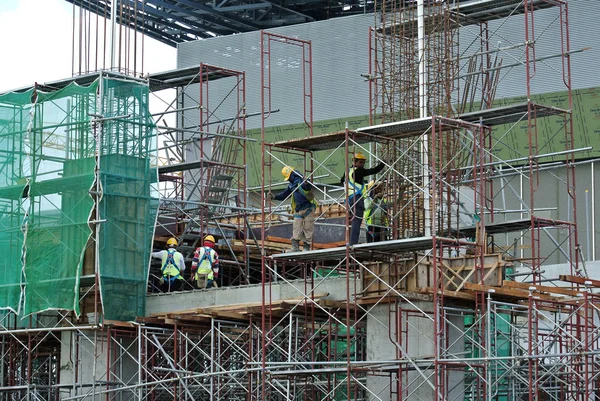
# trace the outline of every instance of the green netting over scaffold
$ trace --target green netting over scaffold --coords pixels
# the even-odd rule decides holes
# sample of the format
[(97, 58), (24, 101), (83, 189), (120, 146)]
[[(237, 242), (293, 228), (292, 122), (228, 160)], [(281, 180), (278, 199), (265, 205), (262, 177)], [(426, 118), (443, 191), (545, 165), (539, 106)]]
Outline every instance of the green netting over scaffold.
[(94, 182), (94, 162), (95, 142), (90, 127), (90, 115), (96, 112), (97, 81), (86, 87), (72, 84), (63, 89), (47, 93), (36, 91), (31, 124), (27, 131), (25, 139), (25, 170), (29, 181), (28, 198), (28, 217), (26, 222), (25, 249), (25, 290), (24, 315), (51, 309), (73, 310), (79, 315), (79, 286), (85, 250), (92, 232), (88, 222), (94, 203), (90, 191)]
[(102, 86), (101, 98), (103, 116), (108, 119), (103, 123), (100, 164), (102, 193), (99, 210), (101, 219), (99, 243), (99, 259), (100, 285), (105, 319), (129, 321), (144, 315), (150, 254), (158, 204), (158, 199), (151, 197), (151, 185), (157, 182), (156, 157), (156, 129), (148, 109), (149, 87), (135, 82), (105, 79)]
[(0, 247), (3, 251), (0, 255), (0, 308), (11, 310), (15, 312), (19, 310), (21, 295), (21, 277), (23, 265), (22, 257), (23, 237), (22, 227), (25, 217), (23, 194), (26, 184), (23, 170), (25, 153), (23, 147), (25, 135), (30, 117), (32, 90), (22, 93), (11, 93), (0, 96)]
[[(0, 95), (0, 243), (6, 251), (0, 257), (0, 308), (18, 311), (21, 316), (52, 309), (80, 311), (80, 280), (82, 275), (92, 278), (98, 273), (103, 311), (106, 319), (130, 320), (144, 313), (148, 266), (157, 202), (151, 196), (150, 184), (156, 180), (155, 130), (148, 111), (148, 88), (145, 83), (123, 79), (102, 73), (91, 85), (83, 86), (72, 84), (60, 90), (46, 92), (37, 90)], [(95, 222), (99, 222), (97, 245), (95, 241)]]

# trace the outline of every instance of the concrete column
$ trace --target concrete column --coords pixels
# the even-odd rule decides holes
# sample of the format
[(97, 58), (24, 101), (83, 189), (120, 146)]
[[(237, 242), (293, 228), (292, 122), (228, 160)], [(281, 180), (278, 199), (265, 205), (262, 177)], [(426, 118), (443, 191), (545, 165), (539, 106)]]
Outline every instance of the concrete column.
[[(432, 312), (434, 303), (427, 301), (415, 301), (411, 303), (402, 303), (401, 308), (409, 313), (390, 312), (387, 304), (377, 306), (372, 309), (367, 320), (367, 361), (388, 361), (400, 358), (405, 373), (401, 376), (403, 393), (397, 394), (396, 375), (382, 376), (367, 376), (367, 386), (372, 393), (367, 394), (367, 400), (378, 401), (409, 400), (435, 400), (433, 388), (434, 378), (433, 361), (435, 348), (434, 325), (430, 315), (425, 315), (419, 311)], [(451, 323), (447, 331), (451, 353), (458, 354), (464, 349), (464, 341), (455, 341), (460, 337), (464, 324), (461, 317), (449, 317)], [(451, 371), (448, 375), (448, 399), (461, 399), (464, 392), (462, 385), (464, 374), (459, 371)], [(402, 319), (400, 327), (403, 331), (398, 342), (396, 318)], [(414, 364), (406, 362), (413, 359)]]

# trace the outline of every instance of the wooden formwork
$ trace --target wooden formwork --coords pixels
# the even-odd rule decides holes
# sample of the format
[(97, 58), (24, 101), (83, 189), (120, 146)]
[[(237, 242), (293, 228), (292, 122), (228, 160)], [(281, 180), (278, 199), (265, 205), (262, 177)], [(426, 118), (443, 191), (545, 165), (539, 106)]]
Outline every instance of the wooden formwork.
[[(370, 262), (364, 263), (363, 272), (363, 296), (384, 295), (392, 289), (404, 292), (431, 292), (434, 281), (434, 275), (431, 257), (420, 254), (415, 254), (411, 257), (399, 260), (393, 263), (383, 262)], [(477, 277), (475, 266), (480, 259), (472, 255), (460, 255), (462, 256), (444, 258), (441, 263), (443, 286), (444, 290), (453, 292), (465, 290), (465, 284), (482, 284), (482, 279)], [(511, 262), (504, 260), (501, 254), (489, 254), (484, 257), (483, 278), (483, 284), (489, 286), (501, 286), (505, 277), (505, 269), (512, 267)]]

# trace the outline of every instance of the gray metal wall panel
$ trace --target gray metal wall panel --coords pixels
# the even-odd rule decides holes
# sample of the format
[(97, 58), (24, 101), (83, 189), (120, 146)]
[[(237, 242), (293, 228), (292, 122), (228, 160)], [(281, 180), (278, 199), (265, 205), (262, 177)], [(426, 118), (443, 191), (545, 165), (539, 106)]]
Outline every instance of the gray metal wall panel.
[[(375, 17), (371, 14), (316, 22), (273, 29), (271, 32), (312, 41), (313, 59), (313, 77), (314, 121), (368, 114), (369, 105), (368, 84), (360, 75), (368, 72), (368, 27), (373, 25)], [(201, 62), (247, 72), (248, 113), (260, 112), (260, 32), (251, 32), (242, 34), (185, 43), (178, 46), (177, 67), (187, 67)], [(600, 49), (595, 44), (596, 38), (600, 37), (600, 25), (594, 22), (600, 19), (600, 2), (593, 0), (570, 0), (569, 8), (571, 50), (592, 47), (587, 51), (572, 55), (572, 80), (574, 89), (600, 86), (600, 75), (596, 73), (595, 63), (600, 57)], [(272, 126), (301, 122), (303, 107), (301, 61), (301, 53), (299, 47), (274, 43), (272, 50), (273, 61), (272, 80), (273, 109), (280, 110), (268, 119), (267, 125)], [(497, 53), (505, 65), (522, 64), (500, 70), (500, 78), (496, 98), (525, 96), (524, 45)], [(561, 54), (559, 11), (556, 7), (535, 12), (536, 58)], [(507, 47), (524, 43), (525, 34), (524, 15), (517, 16), (489, 22), (489, 36), (492, 47)], [(561, 59), (556, 57), (537, 62), (535, 75), (532, 79), (533, 94), (566, 90), (562, 80)], [(475, 47), (480, 30), (475, 26), (465, 26), (460, 30), (459, 39), (461, 57), (478, 51)], [(249, 118), (249, 128), (260, 127), (260, 118)], [(215, 90), (213, 98), (226, 95)], [(191, 87), (188, 91), (193, 97), (197, 89)], [(464, 64), (459, 75), (467, 74)]]
[[(600, 173), (600, 163), (582, 162), (575, 167), (576, 190), (575, 194), (579, 241), (584, 259), (589, 260), (596, 260), (599, 256), (595, 240), (600, 237), (600, 213), (595, 213), (600, 207), (600, 199), (591, 193), (600, 191), (598, 177)], [(568, 221), (573, 221), (573, 199), (567, 194), (566, 181), (566, 171), (564, 165), (555, 165), (555, 168), (543, 169), (539, 172), (539, 183), (536, 178), (532, 181), (536, 187), (535, 213), (537, 217)], [(494, 178), (495, 195), (494, 199), (496, 213), (494, 222), (510, 221), (529, 217), (528, 213), (519, 213), (518, 210), (526, 210), (529, 206), (529, 198), (530, 178), (527, 170), (520, 174), (509, 175), (502, 180)], [(565, 263), (566, 259), (559, 249), (559, 245), (566, 253), (569, 246), (567, 231), (563, 228), (549, 228), (544, 230), (541, 240), (541, 253), (544, 259), (541, 264), (554, 264)], [(530, 243), (531, 233), (527, 232), (513, 232), (503, 235), (496, 235), (494, 239), (496, 244), (503, 246), (512, 245), (516, 240), (518, 245)], [(531, 257), (531, 248), (523, 248), (521, 257)]]
[[(312, 48), (314, 121), (368, 114), (369, 106), (368, 84), (360, 75), (368, 72), (368, 29), (373, 23), (374, 15), (360, 15), (274, 29), (270, 32), (312, 41)], [(178, 49), (177, 64), (179, 68), (205, 63), (246, 72), (247, 82), (247, 113), (260, 112), (261, 99), (260, 36), (259, 31), (181, 44)], [(272, 110), (279, 109), (279, 113), (274, 113), (267, 121), (268, 126), (303, 122), (302, 58), (301, 47), (272, 42), (271, 52), (272, 62)], [(248, 128), (260, 128), (260, 116), (248, 119)], [(199, 90), (195, 87), (188, 90), (194, 97)], [(225, 94), (215, 89), (213, 99)]]
[[(600, 75), (595, 72), (597, 60), (600, 59), (600, 48), (595, 44), (600, 35), (600, 26), (597, 22), (600, 17), (600, 1), (592, 0), (570, 0), (568, 4), (569, 18), (569, 28), (571, 51), (591, 47), (591, 49), (571, 55), (572, 72), (572, 89), (578, 89), (600, 86)], [(490, 48), (494, 49), (511, 47), (515, 48), (494, 53), (494, 55), (502, 59), (504, 68), (500, 70), (500, 78), (495, 99), (526, 96), (525, 45), (525, 16), (517, 15), (512, 17), (489, 22), (489, 34)], [(556, 6), (548, 9), (535, 11), (534, 19), (535, 58), (548, 58), (537, 62), (534, 75), (531, 80), (533, 94), (562, 91), (566, 90), (562, 76), (562, 61), (560, 57), (548, 57), (562, 54), (559, 10)], [(473, 54), (479, 42), (479, 29), (473, 25), (461, 28), (459, 39), (461, 57)], [(466, 59), (463, 58), (460, 76), (464, 76), (467, 72), (465, 67)], [(509, 68), (505, 66), (518, 64)], [(465, 82), (462, 78), (461, 85)]]

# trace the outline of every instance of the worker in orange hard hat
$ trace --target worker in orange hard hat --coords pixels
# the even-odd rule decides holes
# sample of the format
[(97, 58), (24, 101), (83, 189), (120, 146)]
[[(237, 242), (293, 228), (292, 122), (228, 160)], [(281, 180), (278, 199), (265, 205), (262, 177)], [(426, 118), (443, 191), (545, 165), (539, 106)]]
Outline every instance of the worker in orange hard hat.
[(171, 238), (166, 242), (167, 249), (152, 253), (151, 257), (161, 259), (162, 263), (161, 269), (162, 275), (160, 281), (162, 292), (180, 291), (182, 289), (183, 279), (183, 273), (186, 269), (183, 255), (176, 250), (178, 243), (175, 238)]
[(284, 190), (276, 195), (269, 192), (268, 197), (275, 200), (282, 201), (286, 199), (291, 195), (291, 207), (294, 218), (293, 225), (293, 229), (291, 241), (292, 245), (291, 252), (300, 252), (300, 241), (303, 241), (303, 251), (310, 251), (313, 239), (315, 220), (315, 211), (318, 204), (314, 196), (312, 184), (302, 176), (302, 174), (290, 166), (284, 166), (281, 171), (284, 180), (289, 182), (288, 187)]
[(341, 184), (346, 182), (351, 225), (349, 245), (354, 245), (358, 243), (363, 216), (365, 208), (364, 203), (364, 199), (366, 192), (364, 178), (370, 175), (376, 174), (383, 170), (385, 164), (381, 162), (373, 168), (369, 169), (365, 168), (366, 158), (364, 154), (360, 152), (355, 152), (353, 159), (353, 163), (348, 172), (348, 178), (346, 181), (346, 173), (341, 179)]
[(204, 239), (203, 246), (196, 249), (192, 262), (190, 281), (195, 281), (198, 289), (218, 288), (216, 281), (218, 277), (220, 264), (219, 263), (218, 254), (214, 248), (216, 242), (214, 236), (208, 234)]

